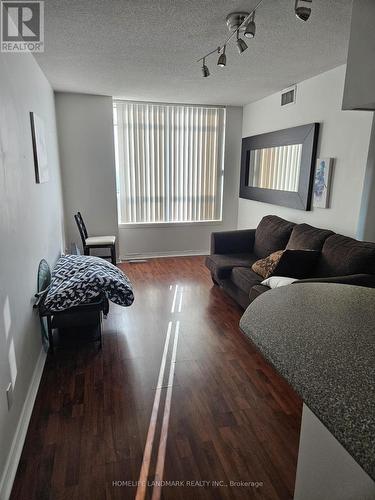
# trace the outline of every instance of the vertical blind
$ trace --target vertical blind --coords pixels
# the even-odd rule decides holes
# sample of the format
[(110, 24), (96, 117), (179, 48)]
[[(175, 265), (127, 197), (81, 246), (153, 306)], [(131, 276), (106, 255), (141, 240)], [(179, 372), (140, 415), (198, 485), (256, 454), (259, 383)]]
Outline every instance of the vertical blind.
[(183, 105), (168, 105), (114, 101), (114, 122), (119, 222), (124, 223), (208, 221), (221, 219), (222, 206), (225, 109), (221, 108)]

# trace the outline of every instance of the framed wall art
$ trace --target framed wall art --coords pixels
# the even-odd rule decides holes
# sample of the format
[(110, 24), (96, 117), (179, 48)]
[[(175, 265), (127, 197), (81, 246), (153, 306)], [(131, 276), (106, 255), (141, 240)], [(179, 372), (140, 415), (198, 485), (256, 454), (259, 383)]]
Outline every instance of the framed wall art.
[(313, 206), (316, 208), (328, 208), (329, 204), (330, 192), (332, 176), (333, 164), (333, 158), (324, 158), (320, 159), (317, 159), (314, 179), (313, 190)]

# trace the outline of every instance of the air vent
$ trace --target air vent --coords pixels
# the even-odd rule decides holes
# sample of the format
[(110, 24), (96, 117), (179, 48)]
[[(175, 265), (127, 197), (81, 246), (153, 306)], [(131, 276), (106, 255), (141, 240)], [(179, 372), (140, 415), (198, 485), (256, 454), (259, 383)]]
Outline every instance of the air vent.
[(293, 86), (283, 90), (281, 94), (281, 106), (287, 106), (293, 104), (295, 104), (296, 100), (296, 89), (297, 89), (296, 85)]

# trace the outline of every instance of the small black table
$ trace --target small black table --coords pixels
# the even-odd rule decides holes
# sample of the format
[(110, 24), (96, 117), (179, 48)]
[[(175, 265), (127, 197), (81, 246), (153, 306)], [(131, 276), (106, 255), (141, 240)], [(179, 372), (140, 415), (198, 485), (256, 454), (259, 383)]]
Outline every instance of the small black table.
[(102, 346), (102, 318), (108, 311), (108, 300), (104, 297), (94, 302), (89, 303), (70, 308), (64, 311), (50, 311), (44, 306), (43, 302), (38, 305), (39, 313), (41, 318), (45, 317), (47, 321), (47, 329), (49, 345), (49, 352), (54, 353), (54, 349), (53, 330), (56, 329), (62, 330), (76, 328), (86, 328), (88, 327), (97, 328), (99, 335), (92, 341), (98, 341), (100, 349)]

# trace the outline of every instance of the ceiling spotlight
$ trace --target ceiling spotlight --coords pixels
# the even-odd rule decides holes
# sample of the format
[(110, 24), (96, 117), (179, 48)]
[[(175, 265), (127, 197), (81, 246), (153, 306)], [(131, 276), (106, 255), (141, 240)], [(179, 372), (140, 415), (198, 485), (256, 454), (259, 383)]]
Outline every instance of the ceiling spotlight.
[(202, 74), (205, 78), (211, 75), (210, 74), (210, 73), (208, 68), (205, 63), (205, 58), (203, 58), (202, 70)]
[(246, 38), (250, 38), (250, 39), (255, 37), (256, 30), (255, 19), (255, 13), (254, 11), (248, 23), (245, 28), (244, 35)]
[[(223, 48), (223, 50), (218, 59), (217, 65), (220, 67), (225, 67), (226, 65), (226, 55), (225, 53), (226, 49), (226, 45), (224, 45)], [(220, 54), (220, 48), (219, 46), (218, 51)]]
[[(227, 58), (226, 57), (226, 46), (235, 41), (239, 54), (242, 54), (248, 47), (246, 42), (240, 35), (248, 39), (253, 39), (256, 35), (256, 28), (255, 17), (259, 7), (266, 0), (257, 0), (255, 7), (249, 12), (242, 11), (240, 12), (232, 12), (227, 15), (226, 21), (229, 33), (221, 45), (217, 46), (202, 57), (196, 60), (197, 64), (202, 61), (202, 73), (205, 78), (211, 75), (206, 63), (206, 59), (214, 54), (218, 54), (217, 66), (222, 67), (226, 67)], [(295, 0), (294, 8), (296, 17), (305, 22), (309, 20), (312, 12), (312, 4), (313, 0)]]
[(240, 38), (239, 37), (239, 33), (237, 30), (237, 38), (236, 42), (238, 50), (240, 54), (244, 52), (248, 47), (245, 41)]
[[(309, 18), (311, 14), (311, 8), (309, 7), (299, 5), (300, 0), (296, 0), (295, 5), (295, 14), (297, 18), (301, 20), (306, 22)], [(313, 1), (311, 0), (305, 0), (303, 1), (311, 3)]]

